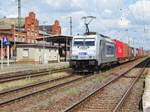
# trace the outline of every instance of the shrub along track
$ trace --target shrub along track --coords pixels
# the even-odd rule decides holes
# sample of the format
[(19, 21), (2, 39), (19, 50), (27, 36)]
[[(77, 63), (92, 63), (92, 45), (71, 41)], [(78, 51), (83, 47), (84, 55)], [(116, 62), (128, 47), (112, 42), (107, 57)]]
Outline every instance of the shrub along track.
[[(5, 108), (6, 109), (8, 105), (8, 104), (12, 104), (13, 106), (14, 102), (13, 104), (14, 100), (16, 105), (18, 100), (20, 100), (22, 102), (26, 99), (24, 98), (29, 98), (30, 99), (31, 97), (31, 100), (34, 95), (36, 97), (34, 98), (41, 96), (39, 95), (43, 95), (43, 97), (46, 97), (45, 93), (49, 92), (47, 93), (52, 94), (48, 91), (55, 90), (57, 91), (57, 89), (64, 86), (65, 84), (67, 86), (69, 84), (74, 84), (71, 82), (82, 82), (83, 84), (83, 81), (87, 79), (89, 77), (90, 77), (92, 76), (79, 77), (78, 75), (79, 78), (75, 79), (72, 79), (75, 81), (70, 81), (60, 84), (55, 84), (57, 85), (53, 87), (51, 84), (51, 87), (46, 88), (39, 91), (37, 89), (34, 93), (33, 91), (34, 89), (31, 90), (32, 89), (30, 89), (32, 92), (31, 94), (31, 92), (28, 94), (24, 95), (20, 97), (16, 97), (16, 98), (9, 101), (4, 101), (7, 103), (1, 102), (1, 106)], [(1, 110), (2, 109), (3, 111), (3, 108), (0, 109)], [(15, 93), (18, 94), (20, 93)], [(93, 75), (92, 78), (93, 77), (94, 77)], [(16, 94), (15, 96), (17, 96)], [(19, 105), (18, 107), (20, 107)], [(82, 79), (84, 80), (81, 80)], [(28, 92), (28, 89), (27, 90)], [(28, 103), (28, 100), (27, 101)]]
[[(127, 72), (122, 73), (117, 76), (113, 79), (106, 83), (105, 83), (99, 88), (92, 93), (86, 96), (86, 97), (75, 103), (65, 110), (65, 112), (113, 112), (117, 112), (120, 108), (129, 94), (131, 90), (134, 85), (138, 80), (143, 73), (145, 69), (145, 65), (150, 61), (150, 58), (143, 62), (143, 63), (136, 67), (137, 68), (139, 68), (140, 69), (135, 71), (134, 69)], [(127, 76), (131, 77), (133, 78), (126, 78)], [(125, 73), (126, 77), (123, 76)], [(134, 78), (135, 77), (137, 78)]]

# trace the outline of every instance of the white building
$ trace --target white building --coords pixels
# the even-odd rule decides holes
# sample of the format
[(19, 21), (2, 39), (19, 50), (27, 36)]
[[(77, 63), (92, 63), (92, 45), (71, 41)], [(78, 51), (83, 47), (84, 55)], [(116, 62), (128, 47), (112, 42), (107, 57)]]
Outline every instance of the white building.
[(19, 64), (40, 64), (44, 63), (46, 64), (52, 62), (58, 62), (60, 61), (59, 50), (58, 52), (58, 47), (51, 46), (39, 44), (19, 44), (18, 46), (17, 44), (16, 52), (17, 50), (16, 62)]

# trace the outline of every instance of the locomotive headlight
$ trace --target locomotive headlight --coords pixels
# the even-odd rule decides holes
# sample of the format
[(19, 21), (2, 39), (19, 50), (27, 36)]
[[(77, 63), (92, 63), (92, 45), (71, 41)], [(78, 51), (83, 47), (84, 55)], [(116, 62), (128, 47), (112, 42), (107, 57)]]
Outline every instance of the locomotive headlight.
[(89, 59), (95, 59), (95, 56), (89, 56)]
[(92, 59), (92, 56), (89, 56), (90, 59)]

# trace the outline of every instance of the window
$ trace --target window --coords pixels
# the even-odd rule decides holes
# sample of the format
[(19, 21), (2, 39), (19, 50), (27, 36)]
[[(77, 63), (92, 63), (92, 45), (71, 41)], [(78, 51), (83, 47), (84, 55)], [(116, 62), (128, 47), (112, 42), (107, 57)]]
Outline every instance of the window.
[(74, 46), (94, 46), (95, 44), (95, 39), (91, 38), (76, 38), (74, 41)]
[(77, 39), (74, 39), (74, 46), (83, 46), (84, 44), (83, 40), (84, 42), (84, 39), (79, 38), (75, 38)]
[(85, 39), (85, 46), (94, 46), (95, 44), (95, 39), (87, 39), (89, 38)]
[(74, 41), (74, 46), (83, 46), (84, 42), (83, 44), (83, 41)]
[(115, 50), (114, 46), (110, 45), (106, 45), (106, 54), (109, 55), (113, 55)]
[(23, 57), (29, 57), (29, 49), (23, 49)]

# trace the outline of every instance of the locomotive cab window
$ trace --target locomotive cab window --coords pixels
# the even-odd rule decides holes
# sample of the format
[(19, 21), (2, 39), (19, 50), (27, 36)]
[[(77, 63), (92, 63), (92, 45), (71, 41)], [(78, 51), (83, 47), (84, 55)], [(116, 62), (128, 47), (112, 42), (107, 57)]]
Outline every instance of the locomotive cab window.
[(84, 39), (74, 39), (74, 46), (83, 46), (84, 44)]
[(95, 40), (93, 39), (85, 39), (85, 46), (94, 46), (95, 44)]
[(91, 38), (87, 38), (83, 39), (84, 38), (78, 38), (74, 39), (74, 46), (94, 46), (95, 44), (95, 39)]

